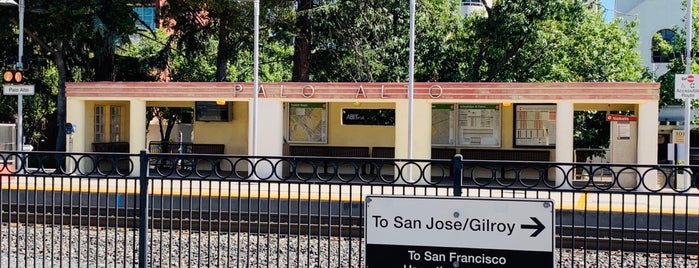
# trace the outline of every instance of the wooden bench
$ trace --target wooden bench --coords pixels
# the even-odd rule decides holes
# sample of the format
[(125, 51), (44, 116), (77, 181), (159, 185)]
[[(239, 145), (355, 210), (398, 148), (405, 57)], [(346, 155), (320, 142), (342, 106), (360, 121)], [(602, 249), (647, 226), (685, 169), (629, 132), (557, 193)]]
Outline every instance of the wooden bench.
[[(158, 141), (150, 141), (149, 146), (149, 153), (160, 153), (183, 154), (225, 154), (225, 144), (208, 144), (186, 143), (174, 143)], [(193, 163), (189, 160), (185, 159), (155, 158), (150, 158), (149, 162), (151, 166), (159, 168), (171, 168), (175, 167), (187, 169), (192, 168)]]
[(437, 147), (433, 147), (431, 150), (431, 158), (434, 159), (453, 159), (453, 158), (457, 153), (457, 149), (455, 148), (449, 148), (447, 147), (443, 148)]
[(95, 142), (93, 143), (92, 144), (92, 151), (95, 152), (113, 152), (128, 153), (130, 149), (129, 144), (128, 142)]
[(395, 148), (393, 147), (373, 147), (371, 153), (371, 157), (374, 158), (395, 158)]
[[(326, 157), (345, 157), (370, 158), (370, 151), (369, 147), (345, 146), (325, 146), (303, 145), (289, 145), (289, 156), (303, 156)], [(324, 173), (328, 173), (328, 167), (331, 162), (325, 161), (318, 161), (322, 164)], [(364, 164), (361, 168), (361, 172), (366, 173)]]
[(149, 153), (182, 153), (205, 154), (225, 154), (225, 144), (207, 144), (185, 143), (172, 143), (157, 141), (151, 141), (149, 144)]
[(340, 146), (322, 146), (300, 145), (291, 145), (289, 148), (289, 156), (307, 156), (330, 157), (355, 157), (366, 158), (370, 157), (370, 153), (369, 147)]
[(547, 162), (550, 161), (550, 150), (533, 150), (511, 149), (513, 150), (505, 149), (484, 149), (460, 148), (460, 154), (467, 160), (494, 160), (517, 161), (543, 161)]
[[(94, 160), (95, 167), (99, 172), (108, 173), (112, 173), (116, 168), (119, 172), (124, 173), (128, 172), (129, 168), (129, 160), (125, 158), (116, 158), (108, 156), (97, 156)], [(96, 142), (92, 144), (92, 151), (95, 152), (126, 153), (129, 153), (130, 147), (128, 142)]]
[[(464, 160), (490, 160), (513, 161), (525, 161), (548, 162), (550, 161), (551, 154), (549, 150), (539, 150), (517, 149), (485, 149), (465, 148), (461, 148), (460, 153), (463, 157)], [(505, 174), (516, 170), (533, 169), (537, 169), (537, 166), (532, 164), (526, 164), (526, 166), (516, 165), (501, 166), (499, 169), (500, 176), (505, 179)], [(540, 171), (538, 175), (542, 175), (546, 178), (548, 178), (548, 172), (544, 171)], [(538, 168), (546, 168), (544, 165)]]

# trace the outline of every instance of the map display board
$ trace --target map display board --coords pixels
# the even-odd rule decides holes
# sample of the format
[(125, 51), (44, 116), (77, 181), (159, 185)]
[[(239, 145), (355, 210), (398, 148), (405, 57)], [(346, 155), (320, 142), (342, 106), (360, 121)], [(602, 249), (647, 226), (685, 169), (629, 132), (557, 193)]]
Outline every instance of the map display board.
[(500, 124), (501, 120), (501, 110), (499, 104), (458, 104), (458, 145), (493, 147), (499, 147), (501, 138), (500, 134), (501, 128)]
[(327, 128), (328, 122), (327, 117), (327, 103), (289, 103), (288, 128), (288, 134), (289, 142), (296, 143), (327, 143)]
[(556, 104), (521, 104), (515, 106), (515, 146), (545, 146), (550, 147), (555, 146), (556, 128)]
[(454, 109), (454, 104), (432, 104), (432, 144), (437, 145), (454, 145), (454, 122), (455, 118)]

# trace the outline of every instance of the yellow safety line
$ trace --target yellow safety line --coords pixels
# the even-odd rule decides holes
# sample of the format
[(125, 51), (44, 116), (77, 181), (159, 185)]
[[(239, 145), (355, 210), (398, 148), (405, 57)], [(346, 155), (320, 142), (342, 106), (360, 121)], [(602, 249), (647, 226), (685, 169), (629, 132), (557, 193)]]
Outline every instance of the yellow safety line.
[[(151, 189), (151, 194), (155, 195), (172, 196), (216, 197), (227, 198), (260, 199), (305, 200), (319, 202), (327, 201), (334, 202), (361, 202), (364, 198), (355, 196), (349, 197), (338, 197), (315, 194), (288, 194), (266, 193), (245, 193), (249, 190), (228, 192), (194, 191)], [(675, 209), (668, 208), (666, 209), (628, 206), (599, 206), (588, 203), (587, 193), (582, 192), (574, 205), (556, 203), (555, 207), (560, 210), (591, 211), (617, 213), (628, 212), (659, 214), (669, 214), (699, 216), (699, 210)], [(140, 193), (139, 188), (134, 189), (122, 187), (119, 187), (123, 189), (117, 189), (101, 187), (59, 186), (49, 185), (45, 186), (23, 185), (8, 185), (4, 184), (0, 189), (5, 190), (41, 191), (60, 192), (86, 193), (131, 194), (136, 195)]]
[[(175, 196), (217, 197), (226, 198), (264, 199), (292, 199), (316, 201), (354, 202), (362, 202), (362, 197), (334, 197), (322, 196), (318, 194), (294, 194), (258, 193), (246, 194), (247, 190), (243, 191), (239, 194), (237, 192), (222, 192), (196, 191), (192, 192), (179, 190), (173, 190), (151, 189), (150, 193), (154, 195)], [(140, 193), (139, 189), (117, 189), (101, 187), (60, 186), (56, 187), (51, 185), (45, 187), (29, 185), (3, 185), (0, 189), (4, 190), (39, 191), (62, 192), (84, 193), (121, 194), (131, 194), (136, 195)]]
[(588, 193), (584, 192), (582, 193), (581, 193), (579, 198), (576, 204), (575, 209), (578, 210), (583, 210), (586, 208), (587, 200), (587, 194)]

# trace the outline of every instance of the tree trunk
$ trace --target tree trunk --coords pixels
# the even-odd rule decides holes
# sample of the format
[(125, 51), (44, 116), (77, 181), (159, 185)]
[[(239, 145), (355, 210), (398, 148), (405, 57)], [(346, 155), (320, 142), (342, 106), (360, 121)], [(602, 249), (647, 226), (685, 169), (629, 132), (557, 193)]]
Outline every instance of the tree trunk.
[(231, 48), (228, 25), (229, 21), (228, 16), (223, 16), (220, 18), (219, 37), (218, 50), (216, 62), (216, 73), (215, 82), (221, 82), (226, 81), (227, 75), (228, 74), (227, 65), (228, 62), (231, 58)]
[(310, 43), (311, 37), (311, 23), (307, 11), (312, 8), (312, 0), (299, 0), (298, 3), (296, 25), (299, 30), (299, 32), (295, 39), (293, 60), (292, 81), (297, 82), (307, 82), (310, 78), (310, 69), (311, 47)]
[(96, 47), (95, 50), (96, 52), (94, 61), (95, 73), (95, 81), (115, 81), (116, 78), (115, 69), (114, 57), (115, 53), (113, 49), (114, 46), (108, 43), (110, 39), (106, 37), (103, 41), (102, 47)]
[(53, 51), (54, 58), (55, 62), (58, 72), (58, 93), (56, 106), (57, 122), (57, 128), (58, 130), (56, 144), (56, 151), (61, 152), (66, 152), (66, 135), (65, 131), (66, 115), (66, 85), (68, 69), (67, 68), (62, 49), (60, 48)]

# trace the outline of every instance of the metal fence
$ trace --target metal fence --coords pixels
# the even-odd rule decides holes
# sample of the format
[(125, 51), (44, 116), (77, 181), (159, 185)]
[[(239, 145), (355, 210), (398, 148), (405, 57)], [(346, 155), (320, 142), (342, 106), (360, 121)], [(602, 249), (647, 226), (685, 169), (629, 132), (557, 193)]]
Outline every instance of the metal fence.
[(368, 195), (433, 196), (459, 196), (524, 199), (553, 199), (556, 208), (555, 267), (697, 267), (699, 222), (699, 192), (697, 188), (697, 166), (647, 165), (620, 165), (597, 163), (563, 163), (465, 160), (457, 156), (452, 160), (430, 160), (161, 154), (144, 153), (138, 154), (100, 153), (2, 152), (0, 160), (0, 267), (93, 267), (97, 266), (182, 267), (364, 267), (364, 198)]

